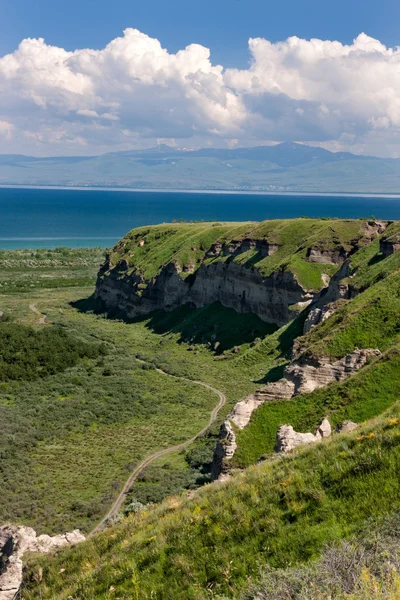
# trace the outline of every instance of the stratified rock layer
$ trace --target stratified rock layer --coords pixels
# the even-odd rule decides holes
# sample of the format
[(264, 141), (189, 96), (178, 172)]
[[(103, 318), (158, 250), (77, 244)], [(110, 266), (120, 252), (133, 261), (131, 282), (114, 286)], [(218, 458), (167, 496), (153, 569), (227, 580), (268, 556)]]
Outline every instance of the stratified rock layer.
[(155, 310), (172, 310), (188, 302), (200, 307), (217, 302), (228, 308), (234, 308), (238, 313), (248, 312), (256, 314), (265, 321), (282, 325), (290, 321), (296, 315), (289, 307), (312, 300), (313, 295), (303, 288), (291, 272), (277, 272), (264, 279), (257, 269), (251, 269), (232, 262), (218, 262), (210, 265), (201, 265), (190, 278), (183, 279), (180, 275), (182, 269), (174, 263), (168, 264), (157, 277), (146, 283), (145, 289), (139, 294), (140, 286), (145, 284), (143, 279), (136, 275), (121, 277), (118, 272), (110, 271), (106, 278), (99, 278), (95, 296), (103, 301), (108, 310), (122, 311), (129, 319), (149, 313)]
[[(331, 363), (326, 359), (315, 360), (310, 363), (303, 358), (302, 362), (294, 361), (285, 368), (283, 378), (276, 382), (272, 382), (236, 404), (225, 422), (221, 427), (218, 443), (214, 455), (212, 470), (212, 476), (214, 480), (226, 475), (229, 470), (229, 462), (232, 458), (237, 446), (236, 437), (234, 428), (243, 429), (250, 421), (252, 413), (266, 401), (286, 400), (303, 393), (307, 393), (323, 387), (334, 381), (338, 382), (343, 381), (363, 367), (369, 359), (379, 357), (381, 353), (376, 349), (358, 349), (339, 360)], [(228, 430), (230, 435), (225, 435)]]
[(0, 600), (13, 600), (21, 585), (23, 565), (22, 561), (23, 555), (27, 552), (33, 552), (48, 553), (64, 547), (77, 544), (85, 540), (85, 537), (77, 530), (65, 534), (53, 536), (43, 535), (37, 536), (35, 531), (29, 527), (9, 525), (0, 527)]

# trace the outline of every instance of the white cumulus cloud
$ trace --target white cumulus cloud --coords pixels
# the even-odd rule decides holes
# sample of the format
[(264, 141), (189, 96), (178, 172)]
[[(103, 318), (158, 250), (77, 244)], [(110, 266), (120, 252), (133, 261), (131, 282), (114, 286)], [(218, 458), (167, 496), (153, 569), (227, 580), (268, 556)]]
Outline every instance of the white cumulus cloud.
[(345, 149), (374, 154), (400, 156), (400, 48), (387, 48), (379, 41), (361, 33), (350, 45), (318, 39), (305, 40), (294, 36), (277, 44), (261, 38), (249, 39), (250, 65), (245, 69), (227, 69), (212, 63), (209, 49), (197, 44), (192, 44), (174, 54), (163, 48), (159, 41), (135, 29), (126, 29), (123, 35), (113, 40), (102, 50), (81, 49), (70, 52), (58, 47), (47, 45), (43, 39), (25, 39), (13, 53), (0, 57), (0, 152), (16, 151), (43, 154), (99, 152), (151, 145), (158, 139), (169, 139), (174, 143), (187, 145), (248, 145), (290, 140), (319, 144), (332, 149)]

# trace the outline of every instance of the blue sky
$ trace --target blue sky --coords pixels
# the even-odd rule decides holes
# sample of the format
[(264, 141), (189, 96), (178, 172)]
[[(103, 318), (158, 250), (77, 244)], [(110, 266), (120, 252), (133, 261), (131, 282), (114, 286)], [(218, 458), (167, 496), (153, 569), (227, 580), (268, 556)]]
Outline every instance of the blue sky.
[(20, 152), (34, 155), (89, 154), (152, 146), (160, 142), (188, 148), (248, 146), (292, 141), (363, 154), (400, 157), (400, 2), (393, 0), (284, 0), (272, 2), (265, 0), (149, 0), (143, 2), (120, 0), (0, 0), (0, 153)]
[(334, 39), (348, 44), (362, 31), (389, 46), (400, 45), (400, 2), (395, 0), (158, 0), (52, 0), (0, 0), (0, 55), (13, 51), (22, 39), (29, 37), (44, 37), (49, 44), (61, 46), (68, 50), (79, 48), (102, 48), (112, 39), (120, 35), (126, 27), (134, 27), (158, 39), (171, 53), (193, 42), (207, 46), (211, 49), (213, 62), (220, 62), (226, 66), (244, 67), (249, 58), (247, 44), (249, 37), (265, 37), (272, 41), (282, 40), (293, 35), (304, 38), (317, 37), (324, 39)]

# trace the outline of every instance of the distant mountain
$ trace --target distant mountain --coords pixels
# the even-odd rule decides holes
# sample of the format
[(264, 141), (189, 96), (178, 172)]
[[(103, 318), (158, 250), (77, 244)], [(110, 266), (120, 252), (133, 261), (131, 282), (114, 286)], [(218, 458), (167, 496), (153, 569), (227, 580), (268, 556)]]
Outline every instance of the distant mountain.
[(356, 155), (344, 152), (331, 152), (322, 148), (290, 142), (286, 142), (273, 146), (227, 149), (206, 148), (194, 150), (176, 148), (163, 144), (153, 148), (109, 153), (98, 156), (54, 157), (39, 158), (21, 155), (0, 155), (0, 185), (45, 185), (77, 187), (123, 187), (145, 189), (176, 189), (235, 190), (305, 192), (400, 193), (400, 160)]

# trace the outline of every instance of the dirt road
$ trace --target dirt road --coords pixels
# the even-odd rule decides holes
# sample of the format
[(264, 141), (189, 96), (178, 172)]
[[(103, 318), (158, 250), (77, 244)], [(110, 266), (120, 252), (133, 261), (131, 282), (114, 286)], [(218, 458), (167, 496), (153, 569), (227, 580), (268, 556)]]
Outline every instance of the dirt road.
[[(167, 373), (162, 370), (157, 368), (157, 372), (166, 376), (196, 384), (206, 388), (213, 392), (219, 396), (219, 402), (211, 412), (208, 424), (204, 427), (193, 437), (181, 443), (159, 451), (152, 454), (139, 463), (132, 472), (119, 495), (108, 512), (96, 527), (91, 531), (90, 536), (102, 530), (108, 520), (116, 516), (125, 501), (126, 495), (133, 483), (144, 469), (153, 461), (160, 457), (176, 451), (184, 449), (192, 443), (210, 427), (216, 419), (219, 411), (226, 402), (226, 396), (222, 392), (206, 383), (172, 375)], [(141, 360), (137, 359), (139, 363), (146, 364)]]

